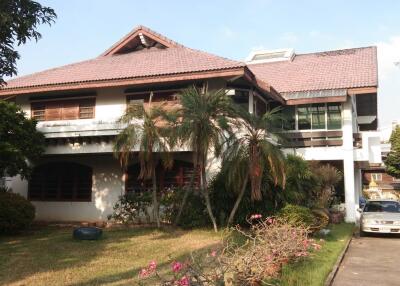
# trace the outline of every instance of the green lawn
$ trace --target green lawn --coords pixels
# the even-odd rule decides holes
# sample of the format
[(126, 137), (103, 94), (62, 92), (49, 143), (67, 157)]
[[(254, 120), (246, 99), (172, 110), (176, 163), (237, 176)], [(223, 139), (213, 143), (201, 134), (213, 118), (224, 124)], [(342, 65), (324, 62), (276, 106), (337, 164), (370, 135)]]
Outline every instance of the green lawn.
[(210, 249), (220, 240), (220, 236), (208, 230), (197, 230), (187, 231), (166, 229), (162, 231), (146, 228), (105, 230), (103, 237), (100, 241), (76, 241), (71, 238), (72, 229), (46, 228), (29, 235), (15, 236), (11, 238), (0, 238), (0, 285), (67, 285), (71, 286), (86, 285), (134, 285), (137, 278), (138, 271), (154, 258), (165, 270), (170, 267), (169, 254), (174, 259), (181, 259), (193, 250)]
[[(67, 285), (71, 286), (86, 285), (135, 285), (138, 271), (151, 260), (155, 259), (165, 271), (170, 267), (169, 255), (174, 259), (181, 260), (191, 252), (212, 249), (220, 240), (220, 234), (216, 234), (209, 230), (193, 230), (189, 231), (168, 229), (160, 230), (141, 228), (105, 230), (103, 237), (100, 241), (76, 241), (71, 238), (72, 229), (46, 228), (37, 230), (30, 234), (0, 238), (0, 285)], [(322, 250), (316, 253), (312, 258), (298, 264), (291, 265), (284, 268), (282, 282), (278, 285), (289, 285), (320, 286), (330, 271), (338, 256), (352, 232), (353, 225), (342, 224), (333, 227), (333, 233), (327, 237)]]
[[(278, 285), (287, 286), (320, 286), (324, 284), (324, 282), (332, 269), (338, 257), (353, 233), (354, 225), (352, 224), (342, 224), (338, 225), (333, 225), (331, 229), (332, 231), (330, 234), (322, 238), (326, 241), (322, 243), (323, 247), (320, 251), (313, 253), (312, 257), (308, 258), (301, 262), (289, 265), (288, 265), (283, 269), (281, 281)], [(319, 240), (320, 236), (316, 239)]]

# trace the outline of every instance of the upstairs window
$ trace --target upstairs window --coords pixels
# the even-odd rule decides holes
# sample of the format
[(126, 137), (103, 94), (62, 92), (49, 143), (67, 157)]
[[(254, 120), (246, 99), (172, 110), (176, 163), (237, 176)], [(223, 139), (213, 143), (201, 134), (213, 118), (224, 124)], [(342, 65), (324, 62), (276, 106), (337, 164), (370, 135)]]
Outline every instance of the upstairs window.
[(301, 130), (307, 130), (311, 129), (311, 107), (312, 106), (308, 105), (297, 106), (298, 124), (298, 129)]
[(341, 105), (336, 103), (328, 103), (327, 106), (327, 129), (330, 130), (337, 129), (341, 129), (342, 125), (341, 112)]
[(283, 121), (283, 129), (286, 130), (295, 130), (296, 128), (296, 110), (295, 106), (285, 106), (282, 111), (284, 120)]
[(325, 114), (326, 107), (325, 109), (325, 104), (314, 104), (311, 106), (312, 118), (312, 129), (326, 129)]
[(341, 103), (321, 103), (319, 104), (312, 104), (293, 106), (285, 106), (283, 109), (283, 115), (285, 119), (283, 126), (283, 130), (337, 130), (342, 128)]
[(95, 114), (95, 99), (75, 99), (73, 100), (45, 101), (31, 103), (31, 117), (39, 121), (67, 120), (84, 119), (89, 119), (94, 118)]
[(162, 91), (156, 91), (140, 92), (136, 92), (129, 95), (128, 94), (127, 101), (128, 99), (128, 104), (148, 104), (150, 101), (150, 97), (152, 103), (172, 102), (177, 100), (177, 94), (181, 91), (179, 90), (166, 90)]

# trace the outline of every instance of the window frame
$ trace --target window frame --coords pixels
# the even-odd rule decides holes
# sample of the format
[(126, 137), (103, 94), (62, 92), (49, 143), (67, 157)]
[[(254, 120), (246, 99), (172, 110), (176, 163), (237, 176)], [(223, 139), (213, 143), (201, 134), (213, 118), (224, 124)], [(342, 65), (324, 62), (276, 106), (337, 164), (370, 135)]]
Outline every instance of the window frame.
[[(83, 120), (88, 119), (94, 119), (96, 116), (96, 97), (81, 97), (79, 98), (65, 98), (59, 99), (37, 100), (31, 100), (30, 104), (31, 112), (31, 118), (37, 120), (38, 122), (55, 121)], [(70, 103), (78, 105), (77, 106), (76, 118), (65, 118), (63, 112), (64, 114), (64, 109), (68, 109), (64, 105), (72, 104)], [(51, 105), (59, 106), (55, 109), (58, 109), (60, 113), (60, 118), (48, 118), (47, 112), (50, 108)], [(91, 114), (88, 112), (83, 112), (83, 108), (89, 108), (92, 110), (91, 115), (87, 116), (82, 116), (82, 113)], [(35, 115), (36, 112), (43, 112), (42, 119), (37, 118)], [(37, 107), (42, 107), (42, 109), (38, 109)]]
[[(89, 166), (74, 162), (55, 161), (57, 162), (49, 162), (36, 166), (37, 169), (33, 171), (32, 175), (28, 182), (28, 198), (30, 201), (59, 202), (92, 202), (93, 186), (93, 168)], [(66, 182), (72, 183), (71, 192), (65, 192)], [(54, 184), (55, 192), (50, 191), (52, 183)], [(52, 171), (56, 172), (51, 176), (47, 175)], [(68, 177), (73, 173), (72, 180)], [(85, 184), (89, 184), (87, 188), (84, 188)], [(71, 197), (66, 197), (66, 195), (71, 194)], [(34, 191), (33, 193), (33, 188), (39, 188)], [(35, 187), (34, 184), (39, 185), (39, 187)], [(82, 179), (83, 175), (88, 176)], [(85, 192), (80, 193), (78, 192), (84, 190)], [(53, 178), (53, 182), (49, 180)]]
[(374, 180), (372, 181), (378, 182), (382, 182), (382, 177), (383, 179), (382, 173), (371, 173), (371, 181)]
[[(314, 104), (321, 104), (321, 103), (294, 105), (294, 129), (284, 129), (285, 132), (301, 132), (322, 131), (335, 131), (342, 130), (343, 126), (343, 108), (341, 103), (333, 102), (331, 103), (322, 103), (324, 107), (325, 113), (325, 128), (321, 129), (314, 129), (312, 128), (313, 124), (313, 114), (311, 109)], [(328, 129), (328, 105), (331, 104), (337, 104), (340, 108), (341, 128), (335, 129)], [(310, 113), (310, 129), (299, 129), (299, 116), (298, 109), (302, 106), (307, 106), (310, 110), (309, 115)]]

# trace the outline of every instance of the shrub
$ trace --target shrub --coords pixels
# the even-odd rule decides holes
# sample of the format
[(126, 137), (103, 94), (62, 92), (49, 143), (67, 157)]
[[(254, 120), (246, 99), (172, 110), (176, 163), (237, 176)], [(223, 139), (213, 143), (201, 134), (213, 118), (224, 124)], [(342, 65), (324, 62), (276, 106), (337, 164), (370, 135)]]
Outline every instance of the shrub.
[(314, 231), (318, 231), (324, 228), (326, 228), (329, 223), (330, 219), (330, 216), (329, 211), (324, 210), (326, 209), (313, 209), (312, 212), (315, 218), (315, 221), (312, 227), (313, 232)]
[[(181, 216), (180, 221), (178, 225), (184, 228), (191, 228), (207, 226), (211, 223), (207, 214), (206, 209), (203, 198), (199, 192), (193, 189), (189, 194)], [(179, 210), (185, 190), (183, 189), (176, 189), (174, 190), (169, 190), (163, 193), (161, 197), (160, 203), (161, 209), (161, 215), (164, 221), (170, 222), (174, 222)]]
[(17, 233), (29, 227), (32, 223), (34, 219), (35, 215), (35, 207), (26, 199), (21, 195), (10, 192), (0, 192), (0, 233), (10, 234)]
[[(322, 247), (313, 240), (308, 238), (308, 228), (301, 226), (293, 226), (282, 219), (268, 218), (264, 220), (258, 214), (252, 216), (250, 231), (241, 229), (237, 227), (227, 236), (218, 249), (214, 249), (205, 255), (193, 255), (188, 259), (182, 262), (178, 261), (171, 261), (170, 272), (165, 274), (158, 272), (156, 261), (151, 261), (146, 267), (139, 271), (138, 275), (140, 280), (139, 285), (145, 285), (147, 278), (156, 279), (158, 283), (153, 282), (152, 285), (170, 286), (177, 285), (182, 286), (191, 285), (195, 286), (226, 285), (261, 285), (262, 281), (267, 281), (278, 276), (283, 265), (294, 262), (310, 254), (311, 250), (317, 250)], [(252, 225), (254, 221), (258, 222)]]
[(244, 231), (237, 227), (236, 230), (248, 239), (244, 245), (239, 246), (234, 245), (225, 249), (225, 254), (222, 258), (222, 263), (226, 268), (228, 273), (234, 274), (237, 285), (261, 285), (260, 282), (274, 278), (278, 276), (283, 265), (294, 262), (309, 255), (310, 250), (318, 250), (322, 247), (313, 240), (308, 238), (308, 228), (303, 226), (295, 226), (280, 218), (268, 218), (264, 220), (257, 219), (258, 223), (253, 225), (249, 232)]
[(107, 217), (110, 220), (114, 220), (114, 221), (126, 224), (133, 223), (150, 222), (150, 215), (148, 212), (148, 208), (152, 206), (152, 201), (151, 192), (147, 192), (139, 193), (131, 192), (121, 196), (113, 208), (113, 213)]
[(278, 214), (278, 216), (282, 218), (291, 224), (295, 226), (302, 226), (311, 227), (313, 224), (314, 226), (315, 218), (311, 210), (305, 207), (289, 204), (288, 204), (280, 210)]
[[(223, 172), (219, 172), (211, 181), (209, 185), (210, 191), (210, 197), (212, 204), (213, 211), (217, 218), (219, 225), (225, 226), (228, 218), (237, 198), (237, 194), (232, 191), (226, 184), (227, 178)], [(251, 201), (250, 183), (248, 186), (236, 213), (233, 224), (247, 225), (247, 221), (246, 218), (249, 213), (259, 213), (266, 217), (273, 214), (274, 210), (274, 204), (271, 196), (276, 190), (267, 185), (263, 182), (262, 188), (263, 200), (259, 201)]]

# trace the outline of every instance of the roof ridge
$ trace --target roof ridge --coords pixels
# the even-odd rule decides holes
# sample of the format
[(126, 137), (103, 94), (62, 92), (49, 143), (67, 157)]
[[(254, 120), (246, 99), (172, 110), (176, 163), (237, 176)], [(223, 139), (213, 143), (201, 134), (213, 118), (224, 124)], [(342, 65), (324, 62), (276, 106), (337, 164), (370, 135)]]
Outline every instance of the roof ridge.
[(296, 60), (297, 57), (310, 56), (317, 55), (323, 55), (323, 54), (339, 52), (339, 53), (343, 51), (344, 52), (354, 50), (374, 49), (375, 51), (377, 50), (377, 46), (373, 45), (369, 46), (360, 47), (330, 50), (315, 52), (303, 53), (297, 54), (296, 52), (292, 60), (282, 61), (267, 62), (259, 63), (252, 63), (248, 65), (254, 66), (273, 65), (279, 65), (283, 63), (284, 62), (290, 63)]
[(332, 52), (348, 51), (353, 50), (360, 50), (364, 49), (375, 48), (376, 50), (377, 46), (376, 45), (373, 45), (369, 46), (357, 47), (351, 48), (347, 48), (337, 49), (322, 51), (317, 52), (301, 53), (297, 54), (296, 52), (295, 56), (310, 55), (320, 54)]
[(185, 46), (177, 42), (176, 42), (169, 38), (143, 25), (138, 25), (128, 33), (116, 42), (109, 48), (100, 55), (98, 56), (100, 57), (108, 55), (109, 53), (120, 45), (125, 41), (134, 35), (141, 30), (142, 30), (157, 38), (158, 38), (172, 45), (172, 46), (185, 47)]

